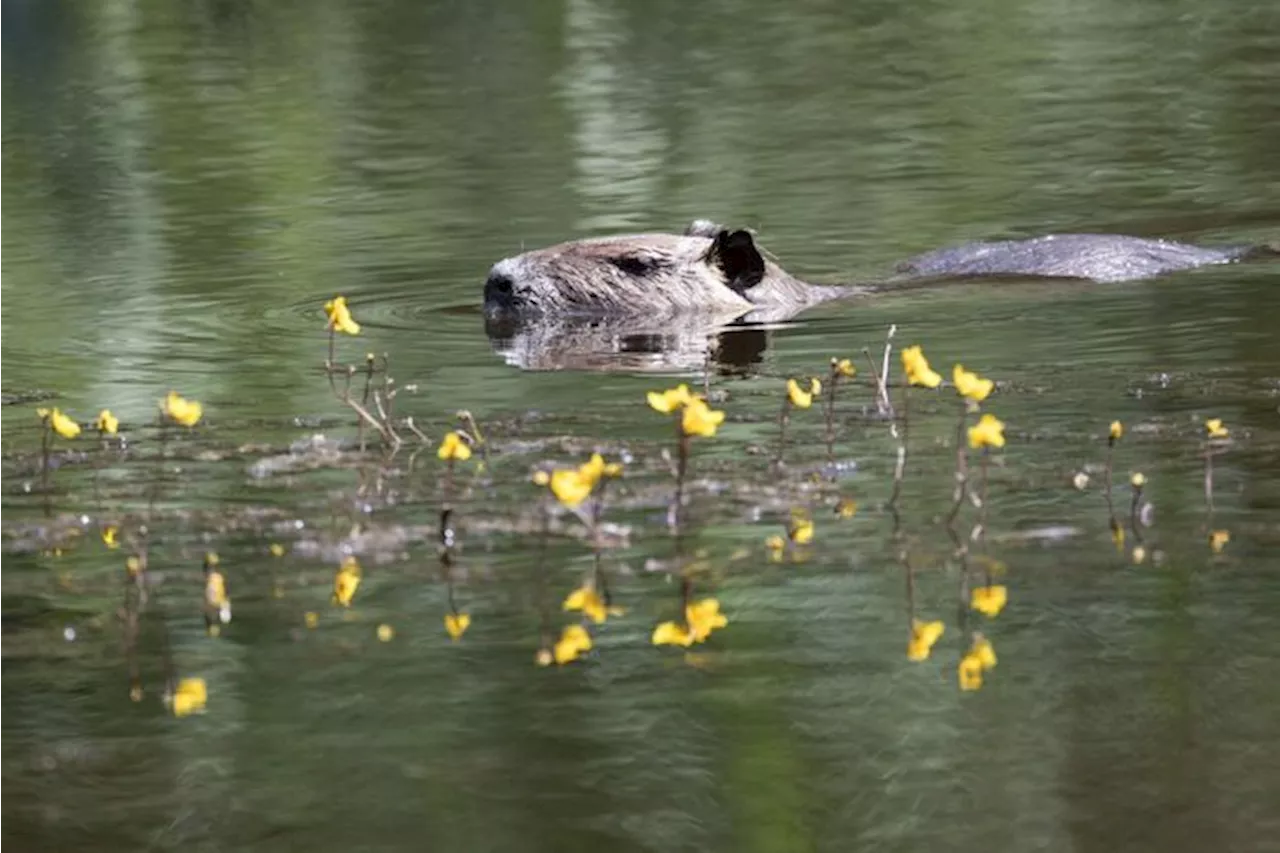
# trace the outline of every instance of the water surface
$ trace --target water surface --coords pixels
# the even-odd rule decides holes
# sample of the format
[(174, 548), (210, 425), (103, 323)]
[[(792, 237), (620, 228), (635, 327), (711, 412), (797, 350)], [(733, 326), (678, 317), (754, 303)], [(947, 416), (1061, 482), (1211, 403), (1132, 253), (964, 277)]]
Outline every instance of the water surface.
[[(792, 272), (824, 281), (875, 279), (910, 254), (971, 239), (1102, 229), (1212, 243), (1276, 241), (1280, 232), (1280, 20), (1272, 3), (1134, 2), (953, 4), (566, 3), (8, 3), (3, 12), (4, 394), (43, 396), (86, 423), (104, 405), (121, 416), (129, 450), (100, 452), (92, 437), (57, 445), (52, 495), (41, 495), (35, 401), (4, 407), (4, 838), (18, 849), (845, 849), (1280, 850), (1280, 657), (1280, 338), (1276, 264), (1231, 265), (1126, 285), (1018, 282), (958, 284), (827, 306), (770, 335), (752, 370), (711, 383), (730, 419), (717, 438), (698, 442), (684, 536), (676, 543), (664, 525), (670, 424), (642, 404), (645, 390), (702, 375), (518, 370), (492, 351), (477, 304), (488, 265), (523, 248), (615, 230), (677, 229), (698, 216), (751, 227)], [(950, 391), (915, 398), (900, 533), (914, 571), (916, 613), (948, 624), (929, 661), (906, 661), (907, 587), (887, 511), (895, 445), (873, 410), (862, 347), (879, 352), (891, 324), (945, 371), (958, 360), (1000, 381), (987, 407), (1010, 425), (991, 472), (988, 538), (972, 569), (1002, 565), (1011, 603), (992, 621), (959, 606), (961, 576), (947, 532), (956, 405)], [(465, 407), (494, 440), (491, 478), (456, 496), (461, 552), (446, 584), (434, 541), (442, 488), (434, 451), (257, 477), (253, 465), (318, 432), (350, 443), (357, 432), (325, 382), (322, 303), (348, 294), (365, 334), (340, 343), (345, 360), (386, 352), (395, 379), (418, 386), (397, 404), (435, 437)], [(592, 567), (591, 549), (576, 536), (538, 537), (531, 465), (582, 461), (593, 448), (631, 460), (604, 516), (631, 531), (601, 562), (625, 615), (596, 630), (592, 654), (564, 668), (533, 665), (543, 634), (571, 621), (558, 604)], [(863, 376), (839, 397), (838, 481), (824, 482), (821, 413), (796, 414), (785, 477), (770, 472), (783, 378), (823, 371), (831, 355), (854, 356)], [(667, 569), (692, 563), (698, 595), (717, 595), (731, 623), (689, 654), (648, 644), (653, 624), (677, 615), (680, 591)], [(124, 643), (125, 553), (102, 545), (99, 524), (140, 525), (152, 496), (150, 596), (132, 656)], [(1155, 519), (1115, 547), (1099, 485), (1110, 420), (1129, 427), (1115, 455), (1116, 513), (1127, 526), (1129, 472), (1144, 472)], [(818, 534), (802, 562), (770, 563), (763, 544), (796, 506), (810, 509)], [(212, 639), (201, 616), (201, 557), (220, 553), (235, 619)], [(158, 436), (154, 401), (171, 387), (205, 403), (206, 421), (191, 435)], [(974, 628), (991, 638), (1001, 661), (977, 693), (958, 691), (955, 668)], [(366, 576), (349, 613), (329, 601), (338, 554), (359, 541)], [(159, 698), (172, 675), (206, 679), (207, 713), (174, 719)], [(1203, 496), (1202, 421), (1224, 418), (1234, 440), (1215, 461), (1215, 511)], [(450, 591), (475, 622), (458, 644), (443, 633)], [(830, 512), (841, 495), (860, 503), (852, 520)], [(130, 701), (131, 659), (145, 695)]]

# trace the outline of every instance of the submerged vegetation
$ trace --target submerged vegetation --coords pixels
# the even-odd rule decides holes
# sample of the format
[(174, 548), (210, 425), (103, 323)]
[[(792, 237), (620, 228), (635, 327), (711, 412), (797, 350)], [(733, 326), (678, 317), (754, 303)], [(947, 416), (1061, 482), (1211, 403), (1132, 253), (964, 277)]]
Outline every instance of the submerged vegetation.
[[(416, 388), (393, 380), (389, 356), (369, 353), (358, 363), (341, 362), (339, 340), (362, 332), (343, 296), (324, 303), (328, 348), (322, 366), (335, 400), (354, 415), (355, 444), (335, 447), (321, 437), (273, 465), (354, 470), (362, 506), (393, 505), (405, 495), (392, 481), (421, 477), (429, 488), (415, 499), (432, 509), (434, 525), (380, 531), (365, 518), (350, 517), (349, 533), (329, 545), (262, 543), (271, 560), (331, 567), (331, 605), (343, 620), (359, 609), (365, 558), (379, 564), (414, 541), (434, 539), (440, 579), (447, 591), (441, 639), (458, 645), (486, 615), (458, 605), (457, 592), (474, 573), (463, 546), (467, 531), (494, 531), (516, 537), (536, 554), (538, 630), (528, 647), (537, 666), (567, 666), (601, 653), (598, 640), (615, 625), (647, 618), (622, 604), (611, 587), (612, 552), (627, 546), (636, 515), (662, 506), (670, 554), (652, 558), (651, 571), (672, 580), (673, 600), (643, 629), (651, 645), (689, 649), (705, 643), (733, 643), (730, 627), (740, 618), (716, 596), (726, 572), (704, 549), (688, 549), (701, 501), (714, 501), (716, 490), (699, 481), (693, 440), (736, 443), (725, 431), (733, 412), (719, 388), (696, 393), (683, 384), (646, 393), (647, 408), (672, 419), (673, 442), (648, 452), (603, 442), (582, 461), (544, 461), (527, 466), (515, 485), (497, 479), (491, 454), (518, 459), (518, 452), (504, 452), (500, 426), (486, 431), (467, 410), (428, 432), (414, 416), (396, 412), (397, 397)], [(884, 514), (906, 584), (905, 660), (916, 665), (948, 657), (960, 692), (981, 690), (996, 667), (997, 620), (1009, 605), (1016, 578), (990, 551), (990, 529), (1002, 520), (988, 508), (993, 465), (1013, 469), (1025, 447), (987, 403), (998, 398), (996, 381), (954, 363), (948, 387), (918, 344), (902, 349), (893, 371), (894, 327), (889, 333), (879, 368), (870, 357), (871, 380), (859, 383), (850, 358), (831, 356), (825, 383), (817, 377), (787, 378), (778, 388), (781, 404), (770, 471), (776, 501), (789, 503), (781, 533), (762, 528), (759, 551), (737, 552), (728, 560), (736, 572), (774, 565), (801, 567), (824, 542), (815, 515), (824, 505), (838, 522), (854, 518), (859, 502), (841, 489), (837, 449), (842, 437), (837, 398), (859, 398), (870, 425), (884, 424), (889, 441), (862, 450), (894, 459)], [(172, 714), (180, 717), (205, 710), (217, 689), (174, 657), (152, 575), (159, 560), (172, 578), (174, 556), (156, 547), (155, 532), (164, 518), (170, 454), (178, 440), (186, 456), (206, 423), (203, 404), (170, 390), (159, 402), (155, 425), (130, 430), (154, 435), (154, 450), (133, 450), (119, 420), (105, 408), (91, 424), (97, 439), (92, 503), (104, 548), (120, 552), (124, 596), (121, 616), (129, 694), (135, 702), (147, 695), (140, 658), (144, 621), (158, 624), (163, 673), (159, 696)], [(53, 482), (57, 447), (84, 441), (82, 425), (62, 410), (40, 408), (39, 489), (49, 523), (8, 536), (53, 554), (73, 545), (87, 519), (78, 493), (60, 493)], [(949, 446), (954, 452), (949, 509), (940, 518), (907, 520), (904, 482), (924, 472), (908, 471), (910, 432), (946, 416), (955, 413)], [(1153, 557), (1145, 533), (1154, 516), (1145, 473), (1131, 472), (1127, 518), (1117, 512), (1112, 471), (1126, 427), (1115, 420), (1107, 430), (1101, 489), (1114, 544), (1135, 565)], [(918, 601), (917, 555), (932, 561), (931, 531), (945, 532), (951, 547), (941, 566), (958, 580), (954, 625)], [(201, 609), (210, 641), (233, 629), (232, 584), (217, 553), (209, 549), (199, 566), (202, 593), (191, 602)], [(112, 508), (102, 501), (97, 474), (108, 455), (128, 453), (151, 469), (141, 502)], [(1221, 419), (1207, 420), (1201, 445), (1208, 544), (1215, 555), (1226, 549), (1231, 534), (1214, 525), (1214, 459), (1229, 450), (1233, 435)], [(785, 460), (791, 422), (811, 410), (826, 391), (820, 424), (826, 467), (788, 466)], [(591, 566), (576, 586), (558, 590), (548, 543), (566, 538), (583, 543)], [(486, 495), (532, 485), (526, 513), (515, 519), (485, 518)], [(662, 490), (627, 488), (630, 470), (668, 470), (674, 486)], [(309, 608), (299, 618), (309, 631), (322, 628), (325, 614)], [(381, 621), (373, 633), (382, 644), (396, 641), (397, 626)], [(1088, 492), (1092, 478), (1083, 468), (1070, 479), (1077, 491)], [(284, 598), (284, 587), (273, 570), (269, 579), (272, 598)], [(807, 445), (819, 424), (815, 422), (790, 440)], [(945, 655), (938, 650), (942, 638), (955, 636), (957, 645)], [(263, 538), (284, 530), (250, 525)]]

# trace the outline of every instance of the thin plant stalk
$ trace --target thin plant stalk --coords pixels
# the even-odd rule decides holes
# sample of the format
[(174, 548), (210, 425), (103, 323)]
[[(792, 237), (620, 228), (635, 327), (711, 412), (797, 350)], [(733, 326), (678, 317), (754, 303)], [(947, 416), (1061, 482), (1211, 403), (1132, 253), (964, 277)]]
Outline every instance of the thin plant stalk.
[(960, 410), (960, 416), (957, 424), (956, 437), (957, 446), (956, 455), (955, 486), (953, 494), (953, 503), (947, 518), (947, 528), (953, 528), (955, 520), (968, 491), (968, 457), (965, 430), (967, 422), (968, 404), (962, 400)]
[(894, 472), (893, 488), (889, 502), (889, 506), (896, 512), (897, 503), (900, 497), (902, 483), (905, 475), (905, 467), (907, 455), (907, 444), (909, 432), (909, 394), (910, 382), (904, 382), (902, 392), (902, 412), (901, 429), (898, 435), (899, 442)]
[(791, 401), (789, 395), (784, 395), (783, 401), (779, 416), (779, 444), (777, 454), (774, 461), (775, 467), (782, 467), (784, 463), (784, 454), (785, 450), (787, 429), (790, 418)]

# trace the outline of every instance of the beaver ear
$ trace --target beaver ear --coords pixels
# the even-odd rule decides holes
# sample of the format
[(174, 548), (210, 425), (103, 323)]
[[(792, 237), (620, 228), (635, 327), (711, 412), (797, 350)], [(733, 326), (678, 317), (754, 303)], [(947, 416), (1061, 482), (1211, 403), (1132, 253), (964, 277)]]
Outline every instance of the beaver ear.
[(721, 229), (715, 236), (707, 253), (707, 260), (720, 268), (724, 275), (726, 284), (734, 290), (741, 293), (755, 286), (762, 280), (765, 270), (764, 259), (754, 243), (752, 236), (745, 230), (728, 231)]

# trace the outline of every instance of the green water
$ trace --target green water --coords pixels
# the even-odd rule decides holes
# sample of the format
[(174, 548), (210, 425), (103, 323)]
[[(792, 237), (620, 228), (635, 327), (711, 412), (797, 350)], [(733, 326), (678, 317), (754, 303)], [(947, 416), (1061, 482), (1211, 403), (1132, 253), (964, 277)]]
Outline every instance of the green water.
[[(751, 227), (792, 272), (822, 281), (878, 277), (910, 254), (971, 239), (1099, 229), (1212, 243), (1276, 241), (1280, 232), (1280, 18), (1273, 4), (1178, 2), (919, 4), (638, 3), (573, 0), (559, 4), (7, 2), (3, 22), (3, 385), (7, 400), (57, 394), (3, 408), (3, 838), (17, 850), (599, 850), (1280, 850), (1280, 335), (1280, 266), (1260, 261), (1123, 285), (1015, 282), (952, 285), (823, 307), (776, 331), (745, 376), (716, 376), (711, 391), (729, 419), (715, 439), (696, 440), (682, 537), (667, 530), (669, 422), (643, 405), (643, 393), (700, 372), (520, 371), (489, 344), (479, 310), (481, 284), (493, 260), (562, 239), (623, 230), (679, 228), (697, 216)], [(956, 404), (951, 390), (914, 395), (899, 540), (887, 510), (896, 444), (874, 411), (863, 346), (878, 354), (893, 323), (899, 344), (920, 343), (944, 374), (958, 360), (1000, 382), (985, 407), (1007, 421), (1008, 443), (990, 467), (987, 542), (973, 546), (969, 584), (998, 562), (1010, 603), (994, 621), (968, 612), (948, 530)], [(353, 421), (324, 380), (324, 300), (345, 292), (365, 333), (338, 343), (341, 360), (384, 352), (405, 391), (396, 406), (437, 438), (458, 408), (473, 411), (493, 444), (489, 477), (464, 464), (454, 488), (459, 553), (446, 573), (436, 553), (442, 470), (433, 454), (357, 452)], [(600, 562), (622, 616), (593, 629), (595, 649), (566, 667), (537, 668), (536, 650), (572, 619), (558, 604), (593, 567), (581, 523), (562, 513), (544, 542), (533, 465), (580, 463), (593, 448), (630, 462), (609, 492), (603, 520), (630, 531)], [(854, 356), (862, 374), (838, 396), (837, 480), (825, 481), (822, 412), (794, 414), (784, 476), (770, 470), (783, 378), (825, 370), (831, 355)], [(121, 416), (126, 449), (55, 440), (49, 489), (42, 490), (36, 405), (56, 405), (86, 423), (105, 405)], [(678, 567), (691, 572), (696, 596), (716, 595), (730, 623), (691, 652), (649, 645), (653, 625), (679, 615)], [(148, 598), (136, 642), (127, 642), (126, 546), (108, 551), (97, 530), (114, 521), (124, 539), (149, 526)], [(200, 563), (207, 549), (219, 552), (235, 614), (216, 639), (205, 634)], [(348, 443), (334, 464), (261, 476), (259, 464), (316, 432)], [(771, 563), (763, 544), (798, 506), (813, 513), (817, 535), (800, 562)], [(913, 568), (915, 613), (948, 626), (928, 662), (908, 662), (904, 549)], [(155, 400), (172, 387), (205, 404), (205, 420), (189, 435), (155, 430)], [(958, 690), (955, 667), (976, 628), (993, 642), (1000, 661), (977, 693)], [(1117, 550), (1100, 486), (1110, 420), (1128, 426), (1115, 454), (1115, 505), (1127, 538)], [(160, 699), (168, 677), (205, 678), (206, 713), (175, 719)], [(1203, 494), (1202, 421), (1222, 417), (1233, 437), (1214, 460), (1214, 513)], [(349, 612), (329, 601), (339, 556), (354, 547), (365, 575)], [(1153, 523), (1128, 530), (1131, 471), (1145, 473)], [(443, 632), (450, 592), (474, 622), (457, 644)], [(861, 505), (851, 520), (830, 512), (842, 495)]]

